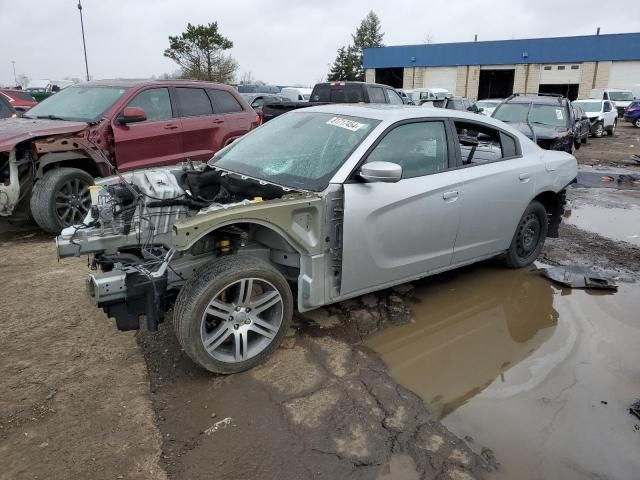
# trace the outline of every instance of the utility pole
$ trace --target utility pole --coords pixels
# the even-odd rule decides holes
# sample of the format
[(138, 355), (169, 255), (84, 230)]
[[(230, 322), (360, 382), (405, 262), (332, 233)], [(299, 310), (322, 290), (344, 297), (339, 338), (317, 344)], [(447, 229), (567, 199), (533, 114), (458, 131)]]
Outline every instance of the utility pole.
[(15, 60), (12, 60), (11, 62), (13, 67), (13, 71), (14, 79), (15, 86), (17, 86), (17, 79), (15, 67)]
[(86, 45), (84, 27), (83, 22), (82, 7), (81, 2), (82, 1), (78, 0), (78, 4), (77, 7), (79, 11), (81, 24), (82, 36), (83, 45), (85, 62), (86, 76), (86, 80), (88, 81), (90, 80), (88, 66), (87, 56)]

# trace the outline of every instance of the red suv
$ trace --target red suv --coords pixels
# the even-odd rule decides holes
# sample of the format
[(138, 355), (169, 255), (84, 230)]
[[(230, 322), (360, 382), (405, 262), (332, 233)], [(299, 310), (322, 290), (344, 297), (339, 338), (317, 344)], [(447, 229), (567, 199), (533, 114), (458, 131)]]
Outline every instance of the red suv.
[(233, 88), (220, 84), (190, 81), (98, 81), (67, 87), (29, 110), (24, 117), (0, 122), (0, 216), (25, 217), (30, 213), (40, 227), (49, 232), (58, 233), (66, 226), (81, 223), (90, 206), (89, 186), (95, 177), (111, 175), (118, 171), (172, 164), (188, 160), (208, 160), (217, 151), (257, 126), (259, 117)]
[(0, 89), (0, 95), (6, 98), (10, 103), (13, 108), (18, 112), (23, 112), (28, 110), (34, 106), (38, 103), (28, 92), (22, 90), (14, 89)]

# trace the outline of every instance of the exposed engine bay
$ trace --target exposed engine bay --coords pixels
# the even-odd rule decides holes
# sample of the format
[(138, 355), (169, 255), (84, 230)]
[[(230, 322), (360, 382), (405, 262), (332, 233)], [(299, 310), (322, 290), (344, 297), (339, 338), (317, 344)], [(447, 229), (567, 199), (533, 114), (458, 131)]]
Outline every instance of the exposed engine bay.
[(90, 255), (90, 267), (94, 271), (87, 280), (88, 295), (111, 317), (115, 317), (120, 330), (139, 329), (139, 317), (146, 314), (147, 328), (153, 331), (162, 320), (172, 293), (176, 293), (197, 268), (217, 256), (246, 253), (280, 263), (283, 272), (292, 278), (296, 278), (299, 259), (298, 254), (279, 238), (254, 225), (230, 225), (200, 240), (187, 252), (175, 252), (172, 235), (176, 220), (243, 205), (308, 194), (200, 164), (190, 163), (171, 167), (135, 171), (99, 180), (91, 187), (92, 207), (83, 224), (66, 228), (56, 240), (59, 257)]

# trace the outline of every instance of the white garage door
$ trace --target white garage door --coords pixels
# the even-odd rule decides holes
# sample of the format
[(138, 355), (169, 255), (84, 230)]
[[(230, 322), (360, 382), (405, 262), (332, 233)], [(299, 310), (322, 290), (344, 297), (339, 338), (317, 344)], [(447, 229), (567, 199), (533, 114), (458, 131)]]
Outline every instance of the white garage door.
[(552, 65), (542, 65), (540, 76), (540, 84), (579, 84), (581, 77), (581, 69), (579, 64), (556, 64)]
[(628, 89), (633, 85), (640, 84), (640, 62), (636, 61), (634, 62), (613, 62), (610, 73), (608, 88)]
[(446, 89), (450, 92), (454, 93), (456, 89), (457, 67), (429, 67), (425, 69), (423, 84), (423, 88), (442, 88)]

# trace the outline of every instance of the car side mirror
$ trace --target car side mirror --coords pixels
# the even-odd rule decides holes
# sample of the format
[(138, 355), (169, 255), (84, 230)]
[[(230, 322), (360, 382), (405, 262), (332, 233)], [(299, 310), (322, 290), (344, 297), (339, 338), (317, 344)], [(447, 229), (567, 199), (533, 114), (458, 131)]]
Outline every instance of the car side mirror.
[(359, 172), (359, 176), (367, 182), (377, 182), (394, 183), (399, 181), (402, 176), (402, 167), (396, 163), (381, 161), (373, 161), (375, 162), (366, 163), (362, 166)]
[(146, 114), (143, 108), (139, 107), (126, 107), (123, 111), (121, 115), (117, 118), (117, 122), (122, 125), (139, 122), (146, 121), (147, 119)]

